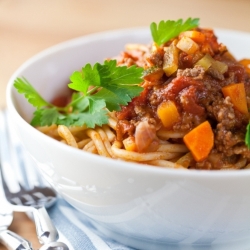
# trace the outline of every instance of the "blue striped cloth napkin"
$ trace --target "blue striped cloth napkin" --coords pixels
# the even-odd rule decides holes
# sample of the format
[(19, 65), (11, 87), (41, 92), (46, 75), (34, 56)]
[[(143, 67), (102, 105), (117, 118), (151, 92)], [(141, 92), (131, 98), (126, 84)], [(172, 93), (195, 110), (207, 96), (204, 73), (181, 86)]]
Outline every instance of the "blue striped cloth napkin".
[(65, 242), (69, 246), (70, 250), (133, 250), (135, 249), (123, 245), (113, 240), (106, 237), (99, 232), (91, 223), (87, 216), (80, 212), (74, 208), (61, 198), (59, 197), (55, 205), (49, 208), (48, 212), (53, 222), (59, 231), (60, 237), (59, 241)]

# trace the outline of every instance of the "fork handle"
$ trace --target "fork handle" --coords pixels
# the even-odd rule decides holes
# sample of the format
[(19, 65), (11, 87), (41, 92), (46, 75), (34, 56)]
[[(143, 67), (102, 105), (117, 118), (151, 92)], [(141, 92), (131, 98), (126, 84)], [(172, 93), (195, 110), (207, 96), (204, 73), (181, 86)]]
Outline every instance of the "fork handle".
[(43, 244), (44, 244), (57, 241), (59, 237), (58, 231), (57, 230), (53, 224), (44, 206), (43, 207), (39, 207), (34, 209), (33, 212), (34, 219), (36, 227), (37, 236), (40, 243)]
[(13, 250), (17, 250), (21, 249), (26, 250), (33, 250), (33, 249), (30, 242), (13, 232), (9, 230), (5, 230), (1, 232), (0, 233), (0, 242), (1, 242), (8, 248), (6, 249)]

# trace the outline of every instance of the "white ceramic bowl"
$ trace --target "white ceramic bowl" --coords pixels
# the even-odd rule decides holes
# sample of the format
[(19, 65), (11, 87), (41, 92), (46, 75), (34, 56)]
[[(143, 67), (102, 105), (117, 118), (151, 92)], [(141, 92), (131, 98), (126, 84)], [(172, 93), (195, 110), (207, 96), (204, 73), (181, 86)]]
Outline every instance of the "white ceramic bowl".
[[(11, 117), (24, 144), (37, 163), (38, 167), (46, 178), (65, 199), (76, 208), (89, 216), (97, 227), (110, 236), (128, 245), (143, 249), (165, 249), (168, 244), (182, 246), (186, 249), (190, 246), (210, 245), (223, 246), (229, 242), (231, 246), (240, 242), (250, 242), (250, 170), (240, 171), (187, 171), (157, 168), (114, 160), (90, 154), (65, 145), (46, 136), (30, 126), (28, 122), (32, 116), (33, 108), (13, 87), (13, 81), (18, 77), (24, 77), (45, 97), (49, 100), (63, 91), (71, 73), (87, 63), (103, 62), (106, 57), (114, 56), (120, 53), (126, 43), (147, 43), (151, 41), (149, 29), (139, 28), (134, 29), (106, 32), (82, 37), (57, 45), (42, 52), (24, 63), (12, 76), (7, 86), (7, 104)], [(250, 34), (226, 30), (215, 30), (220, 42), (224, 42), (238, 59), (246, 57), (250, 58)]]

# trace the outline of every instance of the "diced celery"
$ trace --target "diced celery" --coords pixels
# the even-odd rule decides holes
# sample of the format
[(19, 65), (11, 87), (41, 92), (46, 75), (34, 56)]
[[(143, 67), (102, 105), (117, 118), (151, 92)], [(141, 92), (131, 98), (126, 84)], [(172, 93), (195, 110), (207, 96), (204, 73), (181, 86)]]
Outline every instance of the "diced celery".
[(206, 72), (211, 66), (213, 61), (213, 59), (210, 54), (207, 54), (199, 60), (196, 64), (197, 65), (198, 65), (204, 68)]
[(173, 73), (177, 71), (178, 67), (178, 49), (173, 42), (169, 47), (165, 47), (164, 50), (165, 51), (163, 61), (163, 69), (166, 75), (169, 76), (173, 74)]
[(215, 58), (212, 58), (210, 54), (207, 54), (197, 62), (196, 65), (202, 66), (205, 70), (206, 71), (211, 67), (215, 70), (219, 72), (220, 74), (224, 74), (228, 69), (228, 68), (227, 64), (224, 63), (214, 59)]

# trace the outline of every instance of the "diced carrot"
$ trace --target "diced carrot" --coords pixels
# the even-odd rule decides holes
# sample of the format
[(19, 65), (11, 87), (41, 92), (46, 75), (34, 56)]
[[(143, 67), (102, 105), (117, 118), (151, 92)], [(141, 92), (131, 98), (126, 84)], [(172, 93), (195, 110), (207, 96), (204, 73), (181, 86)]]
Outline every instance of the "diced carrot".
[(248, 114), (248, 109), (247, 105), (246, 94), (245, 90), (244, 83), (233, 83), (222, 88), (223, 95), (226, 97), (229, 96), (235, 108), (239, 111), (244, 114)]
[(214, 134), (211, 127), (210, 123), (207, 121), (205, 121), (193, 129), (188, 133), (185, 135), (183, 139), (187, 147), (191, 152), (195, 160), (198, 162), (205, 160), (213, 147), (214, 143)]
[(245, 68), (247, 73), (250, 74), (250, 59), (243, 59), (238, 62), (243, 65)]
[(192, 54), (196, 52), (199, 48), (198, 44), (195, 42), (190, 38), (185, 36), (186, 37), (182, 37), (179, 41), (176, 46), (181, 50), (187, 53), (188, 54)]
[(185, 37), (185, 36), (190, 38), (194, 41), (199, 43), (203, 43), (205, 40), (205, 35), (202, 33), (198, 31), (194, 31), (196, 30), (192, 31), (186, 31), (181, 33), (180, 36), (181, 37)]
[(173, 125), (179, 120), (180, 116), (176, 106), (175, 103), (169, 100), (161, 103), (158, 107), (157, 112), (158, 116), (162, 122), (164, 126), (164, 127), (168, 128), (172, 128)]
[(136, 144), (135, 142), (135, 138), (134, 136), (131, 136), (127, 137), (127, 138), (123, 140), (123, 144), (126, 150), (128, 151), (132, 151), (136, 152), (137, 150)]

